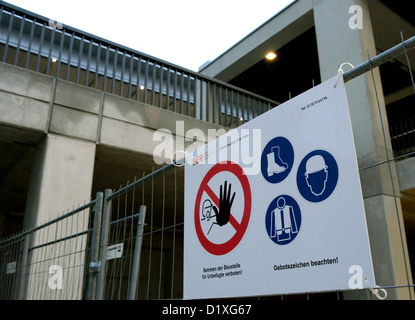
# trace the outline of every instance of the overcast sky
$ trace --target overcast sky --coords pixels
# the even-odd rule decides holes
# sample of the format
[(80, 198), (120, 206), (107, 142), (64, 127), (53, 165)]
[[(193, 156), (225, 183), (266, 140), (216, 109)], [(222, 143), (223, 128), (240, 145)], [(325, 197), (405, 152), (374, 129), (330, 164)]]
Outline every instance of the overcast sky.
[(129, 47), (158, 58), (195, 71), (208, 60), (213, 60), (292, 2), (292, 0), (155, 0), (148, 1), (138, 0), (73, 0), (69, 1), (53, 0), (7, 0), (7, 2), (87, 32)]

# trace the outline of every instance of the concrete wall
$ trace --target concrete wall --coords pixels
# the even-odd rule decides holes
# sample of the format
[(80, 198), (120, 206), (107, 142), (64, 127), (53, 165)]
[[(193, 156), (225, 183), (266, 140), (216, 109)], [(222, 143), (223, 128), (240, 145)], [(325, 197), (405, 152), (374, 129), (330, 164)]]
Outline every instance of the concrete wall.
[[(194, 142), (192, 134), (185, 140), (186, 133), (191, 129), (198, 129), (209, 139), (208, 129), (225, 130), (221, 127), (172, 112), (85, 87), (6, 64), (0, 62), (0, 139), (1, 153), (13, 153), (14, 148), (5, 149), (16, 141), (23, 144), (30, 141), (31, 174), (22, 177), (27, 179), (28, 188), (23, 228), (28, 229), (46, 222), (91, 200), (97, 162), (109, 164), (106, 168), (108, 172), (101, 172), (99, 186), (105, 188), (117, 187), (114, 182), (114, 176), (123, 179), (123, 184), (128, 178), (121, 172), (114, 173), (111, 164), (115, 158), (120, 157), (121, 167), (129, 162), (151, 162), (154, 167), (153, 152), (160, 142), (153, 139), (154, 132), (162, 128), (173, 135), (173, 144), (179, 135), (182, 139), (178, 146), (181, 151)], [(78, 243), (87, 244), (85, 236), (64, 242), (68, 251), (77, 248), (76, 253), (64, 252), (59, 249), (50, 253), (48, 260), (41, 264), (35, 262), (40, 261), (43, 250), (33, 250), (30, 254), (29, 263), (33, 263), (32, 273), (27, 280), (30, 285), (25, 297), (31, 299), (41, 296), (49, 299), (82, 298), (82, 284), (85, 253)], [(72, 283), (64, 283), (65, 289), (51, 295), (46, 285), (50, 275), (45, 272), (53, 262), (64, 267), (66, 279), (72, 279)], [(33, 245), (55, 240), (58, 232), (51, 227), (40, 236), (34, 235), (30, 240)], [(72, 226), (80, 233), (88, 228), (88, 214), (84, 214), (79, 220), (77, 226)], [(169, 163), (174, 147), (161, 159)], [(6, 215), (0, 215), (0, 223), (4, 222)], [(58, 236), (69, 236), (60, 230)], [(67, 268), (74, 262), (78, 268)], [(66, 255), (71, 258), (60, 257), (60, 254)], [(201, 139), (200, 135), (195, 137)]]
[(273, 50), (280, 48), (300, 35), (312, 27), (314, 23), (313, 18), (312, 1), (297, 1), (292, 4), (275, 18), (270, 20), (260, 28), (256, 30), (211, 63), (201, 70), (202, 73), (208, 76), (217, 78), (224, 81), (229, 81), (239, 74), (241, 70), (245, 70), (263, 59), (266, 53), (272, 48)]
[[(376, 279), (379, 285), (401, 285), (408, 284), (407, 273), (410, 268), (405, 236), (403, 221), (400, 199), (400, 190), (394, 162), (361, 171), (361, 181), (364, 199)], [(368, 55), (372, 56), (376, 55), (376, 50), (371, 21), (370, 12), (367, 1), (355, 0), (334, 1), (324, 0), (313, 0), (317, 41), (320, 63), (321, 76), (323, 81), (333, 76), (341, 63), (349, 62), (355, 65), (362, 63), (368, 59)], [(391, 145), (384, 98), (380, 76), (379, 69), (374, 69), (373, 74), (373, 80), (371, 73), (367, 73), (363, 76), (353, 80), (346, 86), (355, 139), (356, 151), (360, 169), (387, 160), (393, 156)], [(348, 24), (350, 17), (349, 8), (354, 5), (359, 5), (363, 10), (363, 29), (351, 29)], [(407, 290), (390, 290), (389, 294), (390, 298), (406, 299), (410, 296)], [(383, 126), (380, 117), (384, 118)], [(408, 283), (412, 283), (411, 276)], [(386, 136), (386, 146), (384, 136)]]
[[(125, 151), (143, 158), (152, 158), (155, 147), (159, 145), (161, 141), (154, 141), (153, 135), (156, 130), (164, 128), (174, 135), (185, 135), (187, 131), (193, 128), (200, 129), (208, 139), (208, 129), (222, 129), (224, 128), (172, 112), (61, 80), (6, 64), (0, 62), (0, 135), (4, 132), (3, 128), (14, 128), (14, 132), (30, 132), (38, 134), (38, 143), (31, 176), (25, 219), (25, 227), (30, 226), (50, 218), (67, 209), (90, 200), (95, 159), (96, 145)], [(171, 154), (166, 154), (166, 162), (170, 162)], [(189, 140), (183, 148), (194, 142)], [(109, 180), (107, 187), (114, 187)], [(180, 122), (180, 126), (175, 125)]]
[(399, 183), (402, 191), (411, 190), (411, 189), (415, 189), (415, 176), (414, 172), (415, 164), (415, 158), (409, 158), (402, 161), (399, 161), (396, 166)]
[(184, 132), (192, 128), (197, 128), (205, 132), (209, 129), (221, 129), (222, 127), (214, 125), (172, 112), (85, 87), (51, 77), (25, 70), (6, 64), (0, 63), (0, 124), (47, 133), (53, 133), (113, 147), (152, 155), (154, 147), (158, 143), (152, 141), (154, 131), (165, 127), (176, 135), (176, 121), (184, 121)]

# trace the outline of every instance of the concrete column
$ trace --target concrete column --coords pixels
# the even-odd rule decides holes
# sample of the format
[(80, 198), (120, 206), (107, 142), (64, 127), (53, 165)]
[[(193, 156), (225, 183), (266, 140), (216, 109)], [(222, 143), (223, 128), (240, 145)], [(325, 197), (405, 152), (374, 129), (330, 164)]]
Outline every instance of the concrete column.
[(42, 223), (50, 219), (56, 218), (59, 214), (91, 200), (91, 193), (95, 156), (95, 143), (83, 141), (58, 135), (49, 134), (38, 147), (35, 157), (34, 164), (32, 170), (25, 215), (24, 228), (29, 228)]
[[(49, 133), (37, 148), (31, 175), (24, 224), (25, 229), (40, 225), (90, 201), (95, 157), (95, 143), (83, 141)], [(81, 299), (84, 267), (86, 236), (80, 236), (30, 251), (31, 274), (27, 280), (26, 299)], [(88, 228), (89, 211), (85, 211), (32, 234), (30, 241), (31, 247), (60, 239), (64, 237), (84, 231)], [(62, 276), (58, 286), (50, 285), (50, 279), (55, 275)]]
[[(361, 171), (361, 180), (363, 192), (374, 267), (377, 284), (381, 286), (400, 285), (408, 285), (408, 277), (412, 284), (401, 206), (399, 197), (400, 191), (394, 163), (391, 163), (391, 169), (387, 164)], [(368, 59), (367, 49), (372, 57), (376, 54), (375, 46), (368, 4), (366, 0), (344, 0), (340, 1), (326, 0), (313, 0), (314, 16), (322, 81), (335, 76), (340, 65), (346, 61), (356, 66)], [(374, 75), (384, 127), (382, 128), (372, 75), (368, 73), (355, 79), (346, 85), (359, 165), (362, 168), (387, 160), (387, 154), (392, 157), (392, 152), (381, 80), (379, 70), (375, 69)], [(354, 29), (350, 28), (349, 21), (353, 14), (348, 11), (352, 5), (358, 5), (362, 10), (363, 27)], [(415, 296), (406, 289), (387, 290), (390, 299), (407, 299)], [(345, 297), (354, 298), (366, 298), (353, 294), (347, 293)], [(384, 132), (386, 136), (386, 146), (384, 139)]]

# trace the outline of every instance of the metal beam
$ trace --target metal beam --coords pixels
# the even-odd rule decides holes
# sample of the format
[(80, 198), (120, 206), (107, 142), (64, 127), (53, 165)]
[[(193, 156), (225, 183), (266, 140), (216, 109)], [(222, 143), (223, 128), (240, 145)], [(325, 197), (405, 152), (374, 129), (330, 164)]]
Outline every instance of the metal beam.
[(415, 36), (386, 51), (363, 63), (344, 73), (343, 75), (345, 83), (350, 81), (359, 76), (365, 73), (370, 71), (370, 70), (379, 66), (401, 54), (405, 53), (405, 50), (409, 50), (415, 48)]

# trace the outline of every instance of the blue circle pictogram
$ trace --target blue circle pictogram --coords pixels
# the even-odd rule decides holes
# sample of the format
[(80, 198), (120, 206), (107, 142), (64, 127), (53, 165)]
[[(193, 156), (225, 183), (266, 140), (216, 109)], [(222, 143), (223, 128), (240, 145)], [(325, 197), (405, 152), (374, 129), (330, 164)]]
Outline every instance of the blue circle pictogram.
[(286, 245), (292, 242), (296, 238), (299, 233), (301, 225), (301, 211), (297, 202), (291, 197), (287, 195), (281, 195), (272, 201), (268, 208), (265, 219), (265, 224), (268, 235), (273, 242), (279, 245)]
[(287, 178), (291, 171), (293, 166), (294, 160), (294, 150), (292, 145), (289, 140), (283, 137), (276, 137), (269, 142), (264, 149), (261, 158), (261, 171), (264, 178), (269, 182), (273, 184), (279, 183), (283, 181)]
[(336, 188), (339, 176), (339, 171), (336, 160), (329, 152), (322, 150), (318, 150), (308, 154), (301, 162), (297, 174), (297, 185), (300, 193), (308, 202), (318, 203), (323, 201), (330, 197)]

